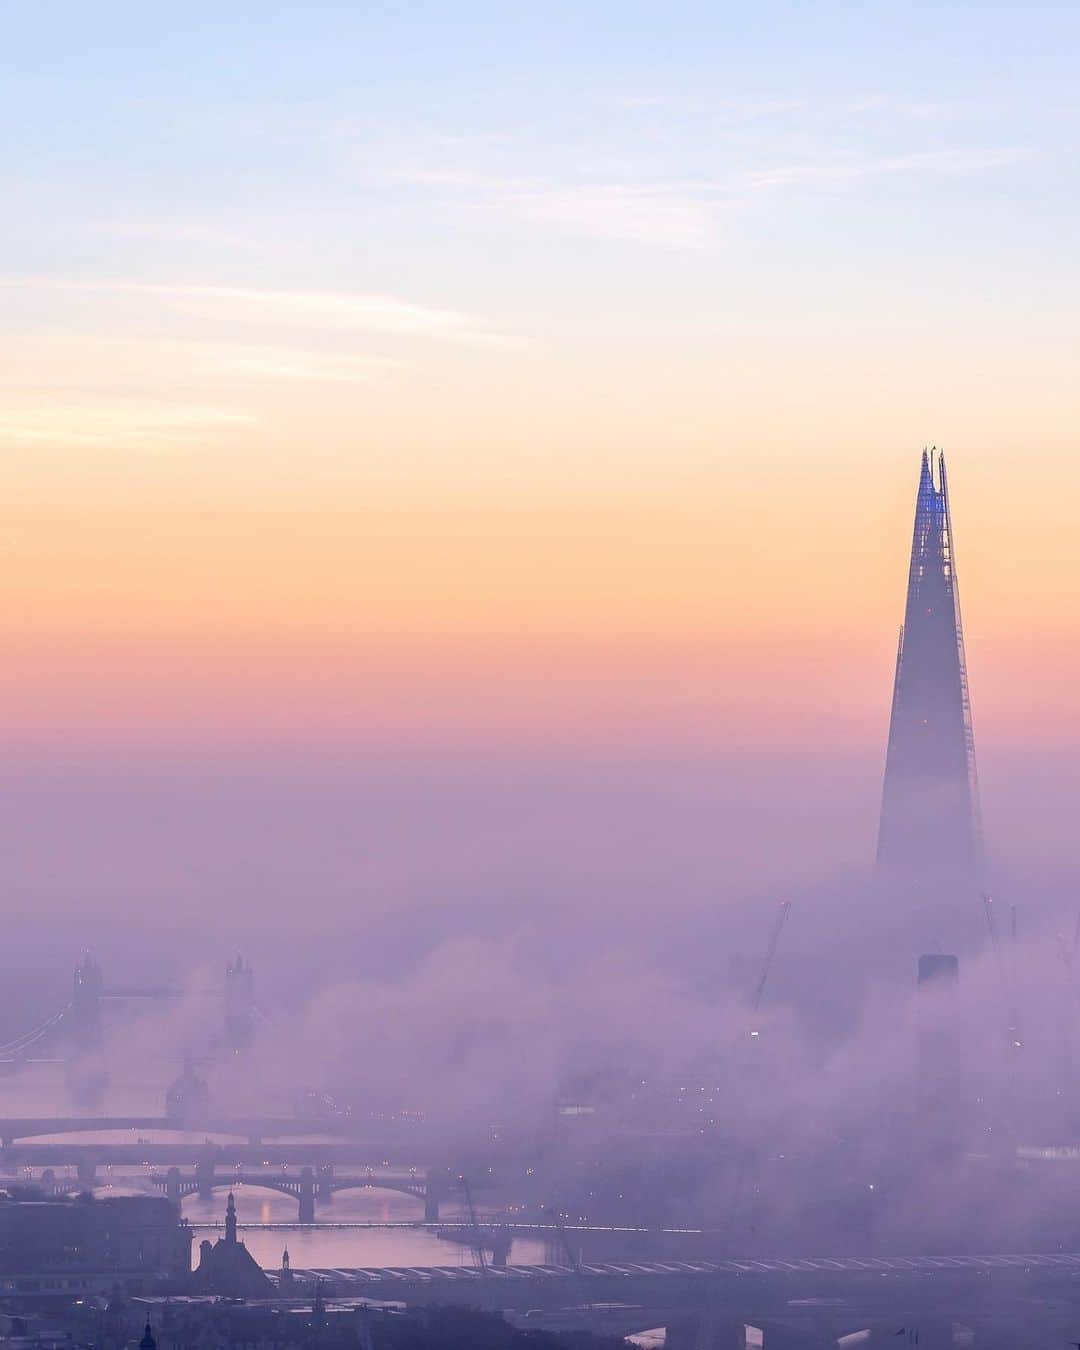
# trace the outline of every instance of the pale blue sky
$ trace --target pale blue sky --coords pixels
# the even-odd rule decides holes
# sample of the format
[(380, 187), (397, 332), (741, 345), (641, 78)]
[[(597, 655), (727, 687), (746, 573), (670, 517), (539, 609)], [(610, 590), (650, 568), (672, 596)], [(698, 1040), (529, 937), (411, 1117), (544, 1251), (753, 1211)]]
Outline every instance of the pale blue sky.
[[(454, 388), (440, 425), (456, 427), (463, 454), (485, 437), (491, 397), (508, 390), (499, 423), (524, 460), (586, 422), (613, 446), (630, 439), (608, 416), (622, 396), (668, 370), (673, 383), (647, 407), (626, 409), (625, 423), (662, 428), (679, 413), (700, 439), (744, 452), (772, 416), (772, 442), (806, 453), (800, 426), (830, 423), (828, 439), (864, 445), (868, 425), (897, 409), (896, 444), (972, 436), (1006, 456), (1021, 435), (1062, 452), (1080, 297), (1075, 240), (1080, 99), (1073, 74), (1080, 20), (1076, 5), (926, 4), (195, 4), (182, 7), (126, 4), (9, 5), (0, 71), (0, 288), (0, 443), (36, 445), (176, 442), (199, 435), (228, 452), (228, 428), (280, 431), (285, 455), (326, 405), (321, 395), (270, 409), (271, 390), (354, 385), (376, 393), (334, 403), (334, 427), (378, 446), (416, 410), (418, 386)], [(842, 421), (852, 391), (881, 386), (881, 398)], [(416, 477), (432, 471), (421, 428), (411, 439)], [(695, 459), (672, 438), (664, 459)], [(541, 409), (550, 426), (541, 439), (530, 430)]]
[[(98, 276), (312, 286), (389, 284), (412, 299), (572, 319), (581, 299), (652, 310), (651, 290), (714, 301), (754, 271), (754, 292), (768, 308), (792, 293), (857, 306), (865, 296), (861, 258), (885, 292), (951, 281), (959, 298), (977, 299), (988, 284), (1010, 304), (1034, 281), (1076, 292), (1071, 267), (1078, 117), (1074, 72), (1080, 17), (1075, 5), (675, 4), (395, 5), (198, 3), (181, 7), (110, 4), (8, 6), (1, 100), (6, 275)], [(716, 253), (708, 268), (685, 254)], [(987, 272), (1008, 259), (1008, 276)], [(1053, 311), (1053, 295), (1033, 297)]]

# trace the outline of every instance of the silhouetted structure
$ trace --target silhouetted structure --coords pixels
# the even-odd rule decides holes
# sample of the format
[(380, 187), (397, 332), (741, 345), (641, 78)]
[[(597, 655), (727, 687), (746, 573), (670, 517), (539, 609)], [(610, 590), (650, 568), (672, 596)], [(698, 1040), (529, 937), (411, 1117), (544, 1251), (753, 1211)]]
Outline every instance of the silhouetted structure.
[(73, 976), (72, 998), (70, 1008), (70, 1027), (77, 1045), (83, 1048), (97, 1045), (101, 1038), (101, 1002), (103, 990), (103, 979), (101, 970), (87, 952), (81, 965), (76, 967)]
[(191, 1279), (192, 1291), (238, 1298), (265, 1298), (273, 1292), (273, 1285), (237, 1236), (237, 1222), (234, 1197), (231, 1191), (228, 1196), (224, 1237), (213, 1244), (205, 1239), (200, 1245), (200, 1262)]
[(225, 996), (225, 1019), (227, 1045), (234, 1050), (246, 1049), (253, 1039), (255, 1014), (254, 995), (254, 973), (250, 964), (245, 964), (242, 956), (237, 955), (235, 962), (226, 967)]
[(899, 639), (877, 854), (878, 863), (900, 867), (941, 866), (974, 870), (979, 860), (981, 845), (974, 747), (944, 455), (936, 451), (937, 483), (934, 479), (935, 451), (923, 452), (918, 490), (904, 622)]
[(180, 1282), (190, 1275), (192, 1232), (167, 1198), (119, 1196), (97, 1199), (85, 1194), (76, 1199), (37, 1199), (0, 1194), (0, 1295), (49, 1292), (53, 1296), (82, 1297), (88, 1292), (108, 1290), (121, 1278), (130, 1289), (151, 1288), (161, 1281)]
[(959, 978), (959, 963), (956, 955), (942, 954), (930, 954), (919, 957), (918, 964), (917, 983), (920, 988), (927, 985), (933, 985), (935, 989), (956, 985)]
[(918, 1143), (933, 1154), (946, 1158), (960, 1148), (971, 1125), (972, 1092), (968, 1081), (970, 1048), (965, 1045), (962, 1025), (958, 1019), (959, 961), (955, 955), (939, 953), (919, 956), (917, 977), (918, 997), (916, 1008), (917, 1064)]
[(195, 1072), (193, 1060), (190, 1054), (185, 1054), (183, 1073), (167, 1088), (165, 1100), (165, 1115), (168, 1120), (184, 1124), (200, 1123), (208, 1118), (210, 1105), (209, 1088), (207, 1082)]

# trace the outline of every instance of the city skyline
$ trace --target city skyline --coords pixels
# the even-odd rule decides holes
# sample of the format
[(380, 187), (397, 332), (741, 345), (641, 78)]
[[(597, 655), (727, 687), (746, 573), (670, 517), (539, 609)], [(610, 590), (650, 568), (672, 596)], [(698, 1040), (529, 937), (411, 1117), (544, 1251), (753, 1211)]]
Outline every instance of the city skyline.
[(290, 1340), (387, 1350), (425, 1328), (434, 1346), (465, 1304), (455, 1341), (516, 1346), (582, 1332), (712, 1350), (731, 1346), (1076, 1343), (1080, 1256), (1070, 1174), (1080, 1158), (1080, 529), (1075, 423), (1080, 9), (1056, 3), (683, 0), (412, 0), (191, 0), (182, 7), (48, 0), (7, 15), (0, 57), (0, 879), (6, 923), (0, 965), (0, 1293), (10, 1334), (88, 1347)]
[[(197, 3), (182, 19), (124, 3), (91, 17), (74, 4), (13, 18), (0, 89), (7, 122), (0, 279), (0, 491), (6, 504), (1, 725), (12, 806), (7, 826), (15, 894), (141, 894), (193, 854), (210, 886), (266, 859), (269, 886), (325, 857), (379, 905), (414, 890), (512, 890), (542, 854), (551, 892), (619, 890), (647, 868), (773, 887), (871, 860), (909, 511), (911, 454), (943, 444), (963, 498), (965, 611), (987, 822), (1007, 862), (1071, 867), (1065, 840), (1078, 795), (1069, 764), (1080, 726), (1073, 407), (1070, 135), (1080, 128), (1068, 59), (1079, 18), (1049, 6), (1032, 25), (1004, 5), (980, 9), (976, 60), (970, 23), (938, 24), (929, 5), (872, 18), (833, 4), (766, 23), (752, 6), (562, 6), (511, 16), (492, 5), (419, 6), (403, 16), (334, 2), (275, 12)], [(1016, 509), (1020, 475), (1040, 482), (1038, 513)], [(125, 825), (159, 803), (140, 840)], [(781, 821), (793, 831), (782, 857), (770, 843)], [(430, 857), (409, 845), (416, 829), (433, 840)]]

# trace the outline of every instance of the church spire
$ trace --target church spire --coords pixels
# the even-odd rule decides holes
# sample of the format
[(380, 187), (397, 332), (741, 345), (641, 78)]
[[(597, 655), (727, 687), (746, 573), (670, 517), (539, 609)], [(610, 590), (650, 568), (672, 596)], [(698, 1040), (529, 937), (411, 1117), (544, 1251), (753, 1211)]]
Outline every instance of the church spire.
[(225, 1242), (234, 1245), (237, 1241), (237, 1220), (234, 1195), (230, 1190), (228, 1195), (225, 1226)]

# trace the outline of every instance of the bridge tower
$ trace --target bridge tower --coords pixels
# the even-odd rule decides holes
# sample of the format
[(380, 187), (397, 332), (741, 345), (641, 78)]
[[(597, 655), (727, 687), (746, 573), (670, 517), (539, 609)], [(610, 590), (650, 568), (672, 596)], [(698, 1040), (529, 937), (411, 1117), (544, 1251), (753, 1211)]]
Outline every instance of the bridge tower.
[(239, 953), (234, 963), (229, 964), (226, 969), (225, 994), (225, 1032), (228, 1046), (236, 1052), (245, 1048), (252, 1042), (254, 1029), (254, 972), (250, 964), (246, 964)]
[(103, 989), (103, 976), (100, 968), (87, 953), (82, 962), (74, 970), (71, 1009), (71, 1023), (74, 1039), (80, 1047), (87, 1048), (98, 1045), (101, 1039), (101, 1004)]

